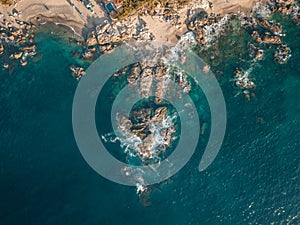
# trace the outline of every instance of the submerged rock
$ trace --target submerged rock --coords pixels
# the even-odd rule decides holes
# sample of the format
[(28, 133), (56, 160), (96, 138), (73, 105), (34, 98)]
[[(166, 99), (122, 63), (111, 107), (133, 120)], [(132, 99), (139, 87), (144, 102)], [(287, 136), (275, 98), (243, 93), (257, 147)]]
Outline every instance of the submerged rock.
[(102, 53), (107, 54), (111, 53), (115, 48), (117, 46), (111, 43), (107, 43), (109, 44), (100, 45), (100, 49)]
[(251, 57), (254, 57), (255, 60), (262, 60), (264, 55), (264, 51), (261, 49), (260, 49), (253, 44), (252, 43), (248, 43), (250, 54)]
[(266, 35), (263, 40), (262, 42), (266, 44), (281, 44), (282, 42), (280, 38), (281, 37), (276, 36)]
[(5, 49), (3, 44), (0, 44), (0, 54), (1, 56), (4, 52), (4, 48)]
[(94, 60), (94, 53), (96, 52), (90, 49), (86, 49), (82, 54), (82, 59), (86, 60), (90, 60), (90, 61)]
[(245, 89), (251, 89), (255, 88), (255, 83), (251, 80), (249, 76), (251, 69), (244, 71), (237, 69), (235, 72), (235, 85), (240, 88)]
[(85, 71), (83, 67), (79, 67), (74, 65), (72, 65), (69, 67), (72, 72), (72, 76), (77, 80), (79, 80), (85, 75)]
[(15, 53), (14, 56), (15, 59), (20, 59), (22, 57), (23, 53), (24, 52), (18, 52), (20, 53)]
[(21, 49), (25, 52), (27, 52), (33, 51), (37, 48), (36, 47), (35, 45), (30, 45), (32, 46), (26, 46)]
[(282, 44), (283, 45), (278, 46), (274, 55), (274, 60), (280, 64), (286, 64), (288, 60), (291, 56), (291, 52), (290, 48), (286, 45)]
[(25, 66), (29, 63), (25, 60), (21, 60), (21, 62), (20, 60), (21, 66)]

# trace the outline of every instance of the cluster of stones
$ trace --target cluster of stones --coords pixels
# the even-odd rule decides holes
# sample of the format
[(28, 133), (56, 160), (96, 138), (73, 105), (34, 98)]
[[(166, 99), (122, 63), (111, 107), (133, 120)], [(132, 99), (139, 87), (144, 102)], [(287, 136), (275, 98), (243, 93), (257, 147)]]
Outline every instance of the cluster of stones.
[[(159, 161), (166, 150), (172, 143), (172, 137), (176, 131), (173, 123), (167, 124), (164, 122), (168, 120), (169, 114), (167, 108), (164, 106), (160, 106), (157, 108), (147, 108), (137, 109), (132, 112), (133, 115), (131, 119), (123, 117), (120, 122), (121, 126), (126, 129), (126, 133), (132, 136), (139, 137), (140, 141), (134, 149), (134, 154), (140, 158), (144, 164), (151, 163)], [(158, 138), (161, 141), (156, 146), (155, 143)]]
[(251, 35), (253, 39), (254, 40), (258, 43), (261, 44), (265, 44), (280, 45), (278, 46), (283, 45), (281, 38), (283, 36), (285, 36), (286, 35), (282, 33), (282, 26), (279, 24), (274, 23), (273, 21), (269, 21), (265, 19), (261, 18), (260, 17), (257, 21), (257, 26), (259, 26), (267, 30), (267, 32), (266, 30), (262, 36), (258, 31), (254, 30)]
[(250, 89), (254, 89), (255, 87), (255, 83), (250, 79), (249, 74), (251, 74), (247, 71), (242, 71), (238, 69), (235, 72), (235, 85), (243, 90), (243, 92), (245, 96), (249, 101), (250, 97)]
[[(267, 4), (259, 3), (254, 9), (250, 16), (250, 17), (240, 14), (240, 20), (243, 27), (250, 28), (252, 38), (259, 44), (275, 45), (277, 48), (274, 58), (275, 61), (283, 64), (287, 62), (290, 55), (290, 49), (282, 42), (281, 37), (286, 35), (282, 33), (282, 26), (268, 19), (271, 13), (276, 11), (285, 15), (291, 15), (295, 23), (299, 23), (300, 14), (299, 7), (295, 0), (271, 0)], [(215, 40), (214, 36), (219, 37), (230, 25), (229, 21), (232, 15), (225, 15), (222, 19), (219, 15), (209, 14), (204, 10), (205, 7), (197, 7), (195, 5), (188, 11), (187, 28), (195, 34), (196, 41), (202, 46), (209, 46)], [(254, 46), (255, 51), (254, 55), (255, 59), (260, 60), (263, 58), (263, 51), (260, 49)], [(260, 34), (257, 28), (261, 28), (266, 31)], [(212, 7), (210, 6), (206, 6), (206, 9)]]
[(101, 24), (96, 27), (95, 31), (91, 32), (88, 37), (86, 42), (88, 46), (92, 46), (98, 44), (103, 45), (111, 43), (117, 43), (126, 40), (134, 39), (135, 40), (152, 40), (153, 36), (148, 30), (145, 23), (142, 19), (138, 18), (131, 19), (115, 22), (117, 23), (111, 23), (106, 20)]
[(197, 42), (203, 46), (207, 45), (207, 38), (208, 34), (207, 33), (209, 32), (211, 36), (212, 36), (218, 32), (219, 32), (218, 28), (216, 26), (221, 19), (220, 15), (211, 14), (209, 15), (202, 9), (190, 9), (188, 13), (187, 26), (189, 31), (191, 31), (195, 34), (195, 38)]
[(282, 44), (281, 36), (285, 36), (282, 32), (282, 26), (279, 24), (274, 23), (273, 21), (269, 21), (265, 19), (261, 18), (260, 17), (257, 21), (257, 25), (267, 30), (267, 31), (264, 32), (264, 35), (260, 35), (258, 31), (254, 30), (251, 35), (254, 40), (259, 43), (270, 44), (272, 44), (277, 45)]
[(181, 24), (179, 12), (181, 10), (177, 7), (179, 7), (179, 5), (175, 3), (167, 2), (165, 6), (163, 6), (160, 4), (159, 4), (151, 11), (147, 9), (146, 10), (141, 12), (140, 14), (143, 15), (149, 15), (153, 18), (157, 18), (161, 21), (165, 21), (170, 23), (171, 25), (175, 26), (179, 29), (180, 29), (182, 24)]
[[(291, 50), (287, 45), (282, 42), (281, 37), (286, 35), (282, 33), (282, 26), (266, 19), (262, 17), (259, 17), (255, 24), (268, 30), (261, 36), (257, 31), (253, 31), (252, 35), (253, 39), (259, 43), (267, 44), (271, 44), (276, 46), (276, 50), (274, 56), (274, 61), (281, 64), (285, 64), (291, 56)], [(294, 23), (298, 25), (300, 22), (300, 14), (298, 2), (294, 0), (270, 0), (265, 7), (271, 12), (276, 12), (280, 13), (284, 15), (290, 15)]]
[(270, 7), (271, 11), (275, 12), (275, 11), (285, 15), (291, 15), (293, 20), (296, 24), (299, 24), (300, 22), (300, 15), (299, 6), (296, 0), (272, 0), (268, 2), (268, 3)]
[(237, 87), (242, 91), (236, 95), (243, 94), (246, 99), (249, 100), (253, 97), (255, 97), (255, 93), (252, 91), (254, 90), (256, 86), (253, 80), (250, 75), (252, 70), (252, 68), (251, 66), (248, 70), (238, 69), (235, 70), (234, 82), (235, 82), (236, 87)]
[(250, 56), (254, 58), (257, 62), (258, 61), (262, 60), (264, 55), (264, 51), (261, 49), (260, 49), (253, 44), (249, 42), (248, 45), (250, 52)]
[(15, 19), (17, 12), (12, 13), (14, 14), (8, 14), (9, 18), (14, 18), (11, 20), (6, 19), (2, 13), (2, 21), (0, 27), (0, 56), (2, 61), (4, 62), (3, 67), (7, 69), (13, 69), (13, 67), (19, 63), (20, 65), (25, 66), (27, 65), (27, 58), (35, 56), (37, 54), (36, 50), (36, 46), (34, 43), (35, 34), (33, 33), (34, 25), (29, 24), (23, 21)]
[(156, 95), (155, 102), (156, 104), (160, 104), (163, 98), (167, 80), (168, 72), (166, 67), (163, 63), (159, 63), (155, 65), (149, 66), (144, 62), (140, 62), (142, 63), (137, 63), (132, 66), (128, 72), (128, 68), (126, 68), (122, 70), (116, 74), (114, 75), (117, 76), (127, 74), (127, 80), (129, 84), (130, 85), (134, 85), (138, 82), (140, 93), (144, 99), (150, 97), (151, 89), (152, 91), (152, 86), (155, 85), (155, 97)]
[(290, 48), (286, 45), (283, 44), (283, 45), (278, 46), (274, 55), (275, 59), (275, 61), (281, 64), (285, 64), (291, 56), (291, 52)]
[[(160, 157), (171, 144), (176, 130), (167, 109), (163, 104), (164, 95), (168, 92), (167, 89), (172, 87), (168, 85), (171, 79), (181, 86), (185, 92), (189, 92), (191, 88), (186, 76), (178, 72), (175, 72), (171, 75), (169, 70), (165, 64), (161, 63), (150, 65), (145, 62), (140, 62), (124, 68), (115, 74), (113, 76), (126, 76), (128, 83), (128, 89), (132, 86), (137, 86), (137, 88), (144, 99), (151, 97), (152, 90), (155, 96), (154, 103), (159, 107), (155, 108), (146, 108), (134, 110), (132, 118), (123, 117), (119, 120), (122, 128), (122, 132), (128, 136), (135, 137), (139, 137), (139, 145), (134, 147), (134, 155), (136, 155), (145, 163), (153, 162), (153, 160), (159, 160)], [(155, 143), (158, 139), (163, 140), (159, 144)]]
[[(240, 17), (243, 27), (248, 28), (251, 32), (251, 36), (254, 41), (259, 45), (270, 45), (275, 47), (276, 49), (274, 56), (274, 61), (281, 64), (285, 64), (291, 56), (291, 51), (289, 47), (282, 41), (281, 37), (285, 36), (282, 30), (282, 26), (272, 21), (268, 20), (272, 12), (277, 12), (281, 13), (285, 15), (292, 15), (294, 22), (298, 23), (297, 22), (298, 14), (298, 7), (296, 3), (292, 0), (283, 1), (281, 0), (270, 1), (268, 4), (258, 4), (254, 9), (250, 17)], [(235, 85), (241, 89), (247, 99), (251, 98), (253, 94), (250, 90), (256, 88), (254, 83), (249, 76), (250, 74), (251, 68), (245, 72), (240, 70), (236, 70), (235, 75)], [(248, 42), (248, 46), (250, 51), (250, 56), (252, 56), (255, 61), (263, 59), (264, 51), (258, 47), (253, 43)], [(258, 30), (262, 30), (265, 32), (258, 32)]]
[(84, 47), (84, 50), (81, 55), (81, 59), (89, 61), (93, 61), (98, 55), (98, 53), (103, 54), (108, 54), (112, 52), (118, 44), (124, 41), (133, 40), (153, 40), (154, 38), (147, 28), (145, 23), (142, 19), (138, 18), (130, 18), (126, 20), (115, 22), (110, 22), (107, 20), (95, 27), (93, 31), (89, 32), (87, 36), (85, 41), (80, 41), (70, 37), (69, 41), (76, 44)]
[(86, 74), (84, 68), (82, 67), (77, 66), (73, 65), (72, 65), (69, 67), (72, 72), (72, 76), (77, 80), (79, 81), (82, 77)]

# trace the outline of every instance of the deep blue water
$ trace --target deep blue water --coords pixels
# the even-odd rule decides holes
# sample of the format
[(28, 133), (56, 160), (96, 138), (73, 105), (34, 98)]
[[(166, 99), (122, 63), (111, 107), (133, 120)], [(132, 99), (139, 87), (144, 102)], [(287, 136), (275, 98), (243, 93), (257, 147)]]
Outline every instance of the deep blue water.
[[(101, 177), (90, 168), (80, 154), (73, 137), (71, 118), (73, 96), (78, 82), (70, 76), (69, 65), (75, 61), (70, 57), (75, 46), (70, 46), (63, 40), (48, 34), (40, 34), (37, 39), (39, 52), (43, 56), (40, 61), (18, 69), (10, 76), (4, 70), (0, 72), (0, 225), (39, 224), (47, 225), (60, 224), (99, 224), (103, 225), (166, 224), (178, 225), (193, 224), (213, 225), (220, 224), (230, 225), (237, 224), (300, 224), (300, 184), (299, 179), (300, 165), (300, 103), (300, 32), (299, 28), (286, 24), (287, 36), (286, 41), (292, 49), (293, 55), (287, 65), (277, 65), (273, 63), (271, 50), (267, 51), (267, 56), (253, 72), (256, 82), (256, 97), (249, 101), (241, 97), (234, 97), (236, 91), (230, 80), (238, 62), (230, 59), (223, 67), (224, 74), (218, 76), (225, 96), (228, 113), (228, 122), (226, 135), (221, 151), (211, 166), (204, 172), (200, 173), (197, 169), (201, 154), (201, 149), (197, 152), (189, 163), (177, 174), (172, 178), (170, 183), (162, 186), (150, 195), (151, 207), (145, 207), (140, 203), (134, 188), (113, 183)], [(258, 117), (264, 118), (262, 123), (257, 122)]]

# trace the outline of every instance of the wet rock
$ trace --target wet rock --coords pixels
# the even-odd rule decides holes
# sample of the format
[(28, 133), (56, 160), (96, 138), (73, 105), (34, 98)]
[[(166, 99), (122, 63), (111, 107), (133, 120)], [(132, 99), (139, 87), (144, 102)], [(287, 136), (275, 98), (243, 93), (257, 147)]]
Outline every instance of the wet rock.
[(72, 43), (76, 44), (80, 46), (85, 46), (85, 45), (84, 41), (81, 41), (74, 38), (69, 38), (69, 42)]
[(253, 44), (252, 43), (248, 43), (250, 54), (250, 56), (256, 59), (257, 60), (262, 60), (264, 55), (264, 51), (261, 49), (260, 49)]
[(21, 64), (21, 66), (25, 66), (29, 63), (27, 61), (22, 59), (20, 62)]
[(273, 36), (268, 32), (266, 32), (264, 37), (262, 39), (260, 35), (257, 31), (253, 31), (252, 35), (251, 36), (253, 39), (259, 43), (272, 44), (281, 44), (282, 42), (279, 36)]
[(283, 36), (282, 31), (282, 26), (279, 24), (274, 23), (273, 21), (269, 21), (265, 19), (260, 19), (258, 23), (260, 26), (264, 27), (269, 30), (273, 32), (274, 34), (279, 36)]
[(88, 37), (86, 41), (86, 44), (88, 47), (97, 45), (98, 43), (97, 37), (96, 36), (94, 32), (91, 32)]
[(3, 44), (0, 44), (0, 54), (1, 56), (4, 52), (4, 48), (5, 49)]
[(120, 127), (123, 132), (130, 136), (135, 136), (136, 140), (138, 138), (140, 141), (135, 148), (130, 151), (134, 151), (134, 155), (136, 155), (145, 163), (151, 162), (152, 160), (156, 160), (165, 152), (167, 147), (171, 145), (172, 141), (172, 136), (175, 132), (174, 124), (172, 122), (169, 117), (168, 112), (166, 107), (160, 107), (156, 108), (149, 108), (135, 109), (133, 110), (131, 120), (123, 116), (119, 119), (120, 123)]
[(249, 74), (251, 72), (247, 71), (243, 71), (238, 69), (235, 72), (235, 85), (240, 88), (245, 89), (251, 89), (255, 88), (255, 86), (254, 82), (250, 79)]
[(274, 60), (280, 64), (286, 64), (288, 60), (291, 56), (291, 52), (290, 48), (286, 45), (283, 44), (283, 45), (278, 46), (274, 55)]
[(109, 44), (100, 45), (100, 49), (102, 53), (107, 54), (111, 53), (115, 48), (116, 46), (114, 44), (108, 43)]
[(258, 49), (255, 53), (255, 59), (260, 60), (264, 59), (263, 58), (264, 53), (262, 49)]
[(253, 39), (254, 40), (260, 43), (262, 43), (262, 40), (258, 32), (257, 31), (253, 31), (252, 35), (251, 36)]
[(33, 51), (37, 48), (36, 47), (35, 45), (30, 45), (32, 46), (26, 46), (21, 49), (25, 52), (27, 52)]
[(263, 40), (262, 42), (266, 44), (281, 44), (282, 42), (280, 38), (281, 37), (275, 36), (266, 35)]
[(22, 34), (22, 30), (21, 29), (17, 29), (17, 30), (11, 32), (12, 35), (15, 36), (21, 36)]
[(127, 81), (131, 84), (135, 82), (139, 77), (142, 70), (140, 65), (141, 64), (137, 63), (133, 65), (129, 74), (127, 77)]
[(94, 58), (94, 52), (96, 52), (89, 49), (86, 49), (82, 54), (82, 59), (87, 60), (93, 60)]
[(70, 36), (69, 41), (69, 43), (76, 43), (77, 40), (75, 38), (71, 38)]
[(85, 72), (84, 68), (73, 65), (72, 65), (69, 67), (72, 72), (72, 75), (76, 80), (80, 80), (85, 74)]
[(6, 69), (10, 68), (9, 67), (9, 64), (8, 63), (4, 63), (3, 67)]
[(18, 52), (20, 53), (15, 53), (14, 56), (15, 59), (20, 59), (22, 57), (23, 53), (24, 52)]
[(12, 35), (7, 38), (11, 41), (14, 41), (15, 39), (16, 38)]
[(202, 71), (206, 73), (209, 72), (210, 68), (207, 64), (203, 67)]
[(30, 55), (31, 57), (36, 55), (38, 53), (34, 50), (30, 52), (28, 52), (29, 57)]

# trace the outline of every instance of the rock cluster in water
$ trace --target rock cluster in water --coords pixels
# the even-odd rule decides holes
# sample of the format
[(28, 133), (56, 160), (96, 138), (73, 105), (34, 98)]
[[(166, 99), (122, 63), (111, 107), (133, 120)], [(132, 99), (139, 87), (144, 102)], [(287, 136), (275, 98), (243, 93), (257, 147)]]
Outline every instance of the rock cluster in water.
[(138, 139), (137, 144), (134, 149), (131, 149), (131, 153), (137, 156), (141, 159), (144, 164), (158, 162), (166, 151), (168, 147), (172, 144), (172, 138), (176, 130), (174, 125), (168, 114), (167, 108), (163, 106), (160, 106), (155, 109), (152, 107), (139, 109), (135, 109), (132, 113), (134, 115), (130, 119), (122, 117), (120, 121), (120, 126), (123, 130), (124, 133), (128, 136), (134, 137)]
[(236, 69), (235, 73), (234, 82), (235, 80), (235, 85), (241, 89), (242, 91), (242, 92), (247, 100), (251, 100), (249, 99), (255, 95), (250, 91), (250, 90), (255, 88), (255, 84), (253, 80), (250, 77), (251, 67), (249, 70), (245, 71), (238, 69)]
[(252, 21), (250, 24), (246, 24), (247, 29), (250, 25), (252, 27), (252, 31), (251, 35), (253, 39), (259, 44), (268, 45), (272, 47), (275, 47), (276, 51), (274, 55), (274, 61), (282, 64), (286, 64), (291, 55), (290, 48), (281, 40), (285, 35), (282, 29), (282, 25), (270, 20), (271, 13), (274, 12), (280, 13), (284, 15), (291, 15), (292, 19), (295, 24), (299, 24), (300, 18), (299, 6), (297, 1), (291, 0), (272, 0), (265, 4), (257, 4), (257, 7), (255, 7), (251, 16)]
[(79, 81), (85, 74), (85, 71), (83, 67), (75, 66), (76, 65), (72, 65), (69, 67), (72, 73), (72, 75), (75, 79)]
[(278, 46), (274, 55), (275, 59), (275, 61), (281, 64), (285, 64), (291, 56), (291, 52), (290, 48), (286, 45), (283, 44), (283, 45)]
[(292, 18), (295, 23), (298, 24), (300, 23), (300, 16), (299, 5), (298, 1), (294, 0), (270, 0), (268, 3), (269, 6), (271, 11), (274, 12), (278, 12), (284, 15), (291, 15)]
[[(126, 76), (128, 83), (127, 88), (132, 89), (134, 86), (141, 96), (141, 97), (146, 99), (151, 97), (153, 92), (154, 96), (153, 102), (157, 107), (140, 108), (132, 111), (133, 116), (130, 118), (123, 116), (118, 118), (122, 132), (126, 138), (120, 142), (124, 142), (128, 153), (139, 157), (143, 163), (153, 162), (159, 161), (161, 157), (165, 152), (168, 147), (172, 145), (176, 129), (173, 121), (174, 117), (168, 111), (163, 100), (168, 92), (173, 86), (173, 82), (177, 83), (182, 88), (184, 92), (189, 93), (191, 89), (191, 85), (187, 79), (186, 75), (179, 71), (171, 70), (165, 63), (158, 60), (159, 61), (154, 63), (144, 62), (136, 63), (130, 66), (124, 68), (115, 74), (116, 77), (122, 76)], [(128, 141), (135, 139), (134, 143)]]
[(1, 14), (2, 20), (0, 26), (0, 56), (3, 63), (3, 67), (10, 70), (10, 73), (12, 73), (13, 69), (16, 65), (26, 66), (28, 62), (28, 58), (37, 55), (36, 49), (36, 45), (34, 43), (35, 34), (34, 33), (34, 25), (28, 23), (17, 19), (13, 15), (18, 13), (16, 12), (12, 13), (7, 15)]

